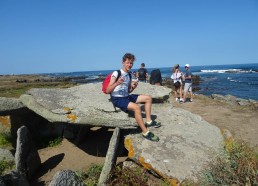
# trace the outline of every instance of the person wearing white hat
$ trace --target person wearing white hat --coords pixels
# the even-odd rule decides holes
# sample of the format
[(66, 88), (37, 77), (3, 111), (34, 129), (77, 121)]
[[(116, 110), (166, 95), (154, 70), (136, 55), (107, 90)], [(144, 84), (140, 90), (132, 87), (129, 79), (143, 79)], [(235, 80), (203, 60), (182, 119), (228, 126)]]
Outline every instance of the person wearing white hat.
[(194, 101), (193, 100), (192, 85), (192, 74), (190, 69), (190, 65), (188, 64), (186, 64), (185, 67), (186, 70), (185, 75), (185, 79), (184, 92), (183, 99), (185, 103), (186, 101), (186, 95), (188, 91), (190, 94), (190, 102)]

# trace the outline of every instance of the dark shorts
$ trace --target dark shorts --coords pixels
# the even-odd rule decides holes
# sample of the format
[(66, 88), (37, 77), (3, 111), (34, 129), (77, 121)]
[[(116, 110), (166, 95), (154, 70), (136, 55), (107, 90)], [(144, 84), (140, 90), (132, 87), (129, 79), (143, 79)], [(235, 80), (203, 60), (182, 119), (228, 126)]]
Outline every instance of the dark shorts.
[(128, 111), (128, 104), (131, 102), (136, 103), (137, 99), (139, 95), (135, 94), (131, 94), (127, 97), (113, 97), (112, 95), (111, 99), (114, 106), (121, 109), (123, 111), (127, 113)]

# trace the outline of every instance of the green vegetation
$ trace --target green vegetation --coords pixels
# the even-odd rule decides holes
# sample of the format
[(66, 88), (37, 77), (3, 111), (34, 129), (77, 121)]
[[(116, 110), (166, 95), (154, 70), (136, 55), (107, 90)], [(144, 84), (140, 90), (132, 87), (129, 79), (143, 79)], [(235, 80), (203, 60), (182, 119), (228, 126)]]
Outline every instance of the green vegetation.
[(2, 176), (8, 171), (14, 169), (15, 163), (12, 161), (7, 161), (4, 157), (4, 159), (0, 161), (0, 176)]
[(6, 147), (11, 146), (11, 141), (12, 139), (11, 134), (9, 131), (8, 133), (2, 132), (4, 133), (0, 133), (0, 147)]
[(198, 183), (190, 180), (186, 180), (181, 184), (184, 186), (207, 185), (211, 186), (232, 185), (246, 185), (244, 186), (258, 185), (258, 155), (246, 142), (230, 140), (226, 142), (225, 150), (226, 149), (226, 157), (219, 157), (213, 162), (208, 165), (208, 167), (200, 176)]
[(4, 87), (0, 88), (0, 97), (13, 97), (17, 98), (21, 95), (25, 93), (27, 91), (32, 88), (68, 88), (76, 85), (75, 83), (65, 82), (51, 82), (53, 83), (47, 82), (49, 83), (39, 83), (23, 84), (19, 84), (17, 85), (13, 84), (13, 86), (9, 87)]
[(55, 147), (61, 144), (63, 139), (60, 137), (57, 138), (51, 141), (50, 142), (49, 140), (48, 147)]
[(152, 185), (169, 186), (170, 184), (165, 181), (162, 180), (157, 178), (152, 175), (146, 170), (141, 167), (130, 168), (128, 167), (123, 168), (121, 163), (120, 165), (116, 166), (114, 170), (112, 171), (110, 180), (111, 181), (107, 184), (111, 186), (114, 185), (123, 185), (140, 186), (138, 185), (145, 186)]
[(87, 173), (83, 171), (77, 171), (76, 173), (79, 178), (85, 185), (90, 186), (97, 186), (99, 177), (101, 173), (103, 166), (104, 165), (92, 165), (87, 172)]
[[(111, 173), (109, 183), (106, 184), (111, 186), (116, 185), (120, 185), (143, 186), (152, 185), (169, 186), (170, 184), (153, 176), (146, 171), (148, 170), (146, 170), (141, 167), (137, 167), (132, 169), (130, 168), (122, 168), (122, 164), (118, 164)], [(83, 183), (88, 186), (97, 186), (99, 178), (100, 175), (103, 167), (102, 165), (92, 165), (87, 172), (81, 171), (77, 171), (76, 174)]]

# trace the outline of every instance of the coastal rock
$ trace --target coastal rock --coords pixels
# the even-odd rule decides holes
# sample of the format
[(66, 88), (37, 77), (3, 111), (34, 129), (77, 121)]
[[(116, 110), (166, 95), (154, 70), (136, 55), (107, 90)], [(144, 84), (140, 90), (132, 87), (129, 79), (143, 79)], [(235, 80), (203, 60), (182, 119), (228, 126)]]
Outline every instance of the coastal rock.
[(213, 94), (212, 93), (211, 98), (219, 101), (228, 103), (232, 105), (236, 105), (235, 104), (242, 106), (251, 106), (256, 109), (258, 108), (258, 102), (254, 100), (250, 99), (246, 99), (238, 98), (234, 96), (230, 95), (225, 95), (225, 96), (218, 94)]
[(192, 179), (197, 180), (198, 173), (203, 170), (206, 163), (214, 159), (218, 155), (223, 153), (223, 137), (219, 128), (206, 122), (199, 116), (178, 108), (174, 108), (169, 104), (154, 104), (151, 112), (158, 116), (156, 120), (161, 122), (162, 126), (159, 128), (150, 128), (151, 131), (160, 138), (160, 142), (154, 142), (144, 139), (140, 132), (135, 132), (126, 136), (125, 141), (125, 146), (128, 151), (128, 157), (140, 164), (147, 169), (153, 171), (157, 174), (168, 179), (170, 179), (171, 183), (180, 182), (185, 179)]
[(0, 115), (8, 115), (13, 114), (20, 113), (25, 110), (26, 110), (26, 106), (24, 106), (20, 100), (15, 98), (12, 98), (0, 97)]
[[(73, 87), (66, 89), (43, 89), (35, 88), (30, 90), (19, 98), (21, 102), (25, 105), (31, 110), (51, 122), (60, 123), (66, 123), (90, 125), (98, 126), (102, 126), (126, 128), (135, 128), (136, 124), (134, 118), (129, 117), (126, 113), (119, 111), (116, 113), (112, 103), (109, 101), (110, 95), (105, 94), (101, 91), (102, 87), (102, 83), (97, 83), (93, 84), (87, 84)], [(156, 86), (145, 83), (140, 83), (134, 93), (148, 94), (152, 96), (153, 100), (160, 102), (165, 102), (168, 100), (171, 89), (161, 86)]]

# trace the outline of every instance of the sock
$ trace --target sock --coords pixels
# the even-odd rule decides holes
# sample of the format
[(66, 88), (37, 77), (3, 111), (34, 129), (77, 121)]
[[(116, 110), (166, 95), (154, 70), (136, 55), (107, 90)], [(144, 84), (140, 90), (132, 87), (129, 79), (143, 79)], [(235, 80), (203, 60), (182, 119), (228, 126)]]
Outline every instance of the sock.
[(148, 136), (146, 135), (150, 132), (148, 131), (145, 133), (142, 132), (143, 135), (146, 136)]
[(145, 123), (150, 124), (152, 123), (152, 120), (151, 119), (150, 121)]

